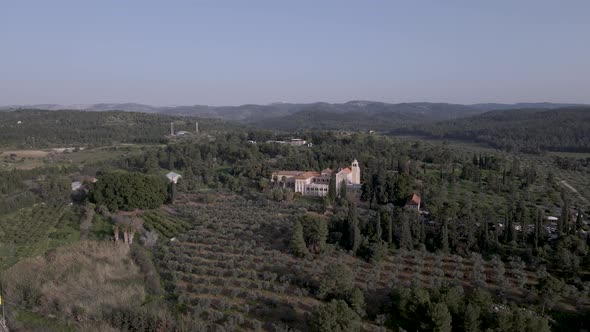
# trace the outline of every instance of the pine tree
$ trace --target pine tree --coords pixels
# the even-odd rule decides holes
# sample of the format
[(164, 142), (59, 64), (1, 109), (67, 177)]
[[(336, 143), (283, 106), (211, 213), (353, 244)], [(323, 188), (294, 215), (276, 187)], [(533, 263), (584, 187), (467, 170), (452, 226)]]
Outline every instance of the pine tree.
[(479, 325), (480, 323), (479, 319), (480, 313), (480, 309), (476, 306), (470, 303), (466, 306), (465, 310), (464, 319), (464, 328), (466, 332), (478, 332), (479, 330)]
[(440, 332), (450, 332), (452, 329), (452, 317), (448, 308), (444, 303), (437, 303), (435, 304), (431, 304), (428, 310), (428, 315), (432, 324), (424, 330), (430, 330)]
[(298, 219), (294, 225), (291, 231), (290, 247), (293, 254), (298, 257), (303, 257), (308, 254), (308, 250), (304, 238), (303, 231), (303, 227), (300, 221)]
[(363, 293), (360, 289), (355, 287), (350, 293), (348, 297), (348, 302), (351, 308), (356, 312), (359, 317), (363, 317), (366, 315), (365, 308), (366, 306), (364, 297)]

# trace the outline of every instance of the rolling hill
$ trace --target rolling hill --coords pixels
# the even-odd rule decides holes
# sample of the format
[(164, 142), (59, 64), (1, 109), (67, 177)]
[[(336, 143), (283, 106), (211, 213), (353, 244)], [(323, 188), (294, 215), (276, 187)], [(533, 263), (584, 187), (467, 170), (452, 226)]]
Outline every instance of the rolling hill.
[(0, 144), (5, 145), (16, 145), (25, 148), (39, 148), (59, 146), (98, 145), (107, 145), (115, 143), (154, 143), (165, 142), (165, 137), (170, 131), (170, 122), (175, 122), (175, 129), (192, 131), (194, 127), (194, 121), (199, 121), (200, 127), (209, 131), (237, 127), (235, 124), (227, 124), (220, 120), (189, 117), (116, 111), (90, 112), (71, 110), (50, 111), (46, 110), (21, 109), (13, 111), (0, 112)]
[(507, 150), (518, 150), (526, 152), (555, 151), (590, 152), (590, 107), (581, 107), (577, 108), (563, 108), (550, 110), (540, 109), (502, 110), (486, 112), (480, 115), (468, 118), (442, 121), (434, 123), (417, 125), (393, 131), (397, 133), (409, 133), (441, 138), (459, 139), (486, 143), (494, 147)]
[[(135, 103), (112, 103), (63, 105), (49, 104), (23, 106), (15, 105), (0, 107), (0, 110), (10, 110), (26, 108), (31, 109), (61, 110), (65, 109), (89, 111), (120, 111), (192, 116), (215, 118), (252, 124), (263, 122), (267, 125), (269, 119), (281, 118), (305, 111), (302, 116), (312, 111), (332, 113), (356, 113), (374, 118), (378, 121), (395, 119), (396, 124), (398, 118), (405, 120), (413, 118), (417, 121), (435, 121), (453, 119), (480, 114), (491, 110), (510, 109), (551, 109), (580, 105), (570, 104), (536, 103), (502, 104), (493, 103), (466, 105), (459, 104), (418, 102), (406, 103), (390, 103), (356, 100), (343, 103), (327, 103), (323, 102), (311, 103), (276, 103), (265, 105), (250, 104), (237, 106), (213, 106), (201, 105), (179, 106), (153, 106)], [(319, 115), (322, 117), (330, 115)], [(349, 118), (354, 116), (348, 115)]]

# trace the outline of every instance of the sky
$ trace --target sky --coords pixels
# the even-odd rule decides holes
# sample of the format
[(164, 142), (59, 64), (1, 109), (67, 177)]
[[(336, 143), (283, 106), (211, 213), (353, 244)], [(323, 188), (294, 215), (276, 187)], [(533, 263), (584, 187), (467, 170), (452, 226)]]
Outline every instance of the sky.
[(590, 0), (509, 0), (475, 1), (471, 0), (425, 1), (368, 0), (364, 1), (330, 0), (264, 1), (260, 0), (168, 1), (134, 0), (69, 1), (61, 0), (0, 0), (0, 105), (49, 103), (64, 104), (134, 102), (155, 105), (216, 105), (265, 104), (275, 102), (343, 102), (351, 100), (371, 100), (396, 103), (417, 101), (463, 103), (498, 102), (557, 102), (590, 103)]

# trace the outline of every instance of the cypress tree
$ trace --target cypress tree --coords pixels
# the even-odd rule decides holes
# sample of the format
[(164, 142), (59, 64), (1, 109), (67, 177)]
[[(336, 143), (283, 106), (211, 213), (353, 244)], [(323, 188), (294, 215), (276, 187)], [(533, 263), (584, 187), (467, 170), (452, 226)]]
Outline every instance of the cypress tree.
[(578, 207), (576, 220), (574, 234), (576, 234), (580, 231), (582, 230), (583, 226), (582, 215), (582, 211), (580, 207), (579, 209)]
[(537, 215), (535, 221), (535, 225), (534, 242), (534, 246), (535, 252), (538, 252), (538, 244), (541, 232), (541, 230), (543, 219), (543, 214), (541, 209), (537, 209)]
[(402, 214), (401, 218), (401, 234), (400, 247), (410, 250), (413, 248), (413, 241), (412, 237), (409, 223), (408, 218), (405, 214)]
[(294, 225), (291, 232), (290, 247), (293, 254), (298, 257), (303, 257), (308, 254), (308, 250), (304, 238), (303, 231), (303, 227), (300, 221), (298, 219)]
[(444, 253), (449, 253), (449, 241), (448, 237), (449, 237), (448, 227), (448, 223), (446, 219), (443, 222), (441, 233), (441, 248)]
[(393, 222), (394, 214), (392, 213), (388, 221), (388, 238), (387, 240), (389, 244), (393, 243)]
[(335, 201), (337, 193), (336, 192), (336, 182), (335, 175), (332, 175), (329, 182), (328, 193), (328, 198), (331, 203), (332, 203)]
[(381, 218), (381, 213), (378, 213), (375, 227), (375, 233), (376, 239), (378, 243), (381, 243), (382, 239), (382, 235)]
[(562, 195), (563, 199), (563, 202), (561, 215), (559, 221), (559, 227), (558, 232), (560, 237), (565, 235), (569, 235), (570, 233), (570, 222), (569, 203), (565, 195)]
[(176, 185), (174, 182), (170, 182), (169, 193), (169, 200), (170, 204), (174, 204), (175, 203), (176, 195)]
[(523, 243), (527, 244), (528, 227), (529, 217), (529, 213), (522, 199), (519, 203), (519, 217), (521, 226), (522, 236)]
[(346, 199), (347, 195), (347, 185), (345, 180), (344, 179), (341, 183), (339, 197), (340, 195), (340, 199)]
[(357, 207), (353, 202), (350, 207), (348, 213), (349, 237), (349, 246), (351, 250), (355, 253), (357, 252), (360, 245), (361, 237), (360, 231), (358, 223), (358, 218)]

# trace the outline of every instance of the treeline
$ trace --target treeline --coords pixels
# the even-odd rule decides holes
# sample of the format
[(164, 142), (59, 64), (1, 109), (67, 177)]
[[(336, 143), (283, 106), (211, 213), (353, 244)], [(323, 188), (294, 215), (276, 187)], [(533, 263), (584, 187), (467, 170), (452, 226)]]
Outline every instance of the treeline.
[[(547, 332), (551, 330), (548, 319), (531, 310), (511, 304), (500, 303), (487, 291), (480, 289), (466, 291), (460, 286), (447, 285), (430, 289), (416, 286), (406, 287), (396, 285), (392, 289), (376, 319), (379, 324), (396, 330), (413, 331), (438, 331), (442, 332), (459, 331), (512, 331)], [(321, 287), (327, 288), (329, 302), (318, 308), (310, 320), (312, 331), (324, 332), (335, 331), (359, 331), (361, 320), (366, 315), (364, 298), (362, 292), (352, 286), (349, 269), (337, 266), (327, 272), (325, 277), (333, 280), (323, 281)]]
[(104, 205), (112, 211), (120, 210), (147, 209), (153, 209), (158, 207), (164, 203), (168, 198), (168, 186), (163, 175), (146, 174), (135, 172), (116, 171), (99, 174), (97, 182), (91, 185), (88, 193), (88, 197), (90, 201), (98, 205)]
[(22, 208), (29, 207), (36, 203), (55, 204), (62, 204), (69, 200), (70, 190), (70, 182), (66, 175), (73, 170), (66, 168), (61, 168), (51, 167), (49, 168), (37, 168), (29, 170), (22, 170), (0, 171), (0, 214), (10, 213)]
[[(168, 140), (164, 137), (170, 133), (170, 122), (175, 122), (177, 131), (182, 130), (193, 131), (195, 118), (163, 115), (112, 111), (106, 112), (90, 112), (66, 110), (60, 111), (32, 110), (16, 110), (14, 111), (0, 112), (0, 140), (3, 145), (13, 145), (23, 148), (36, 148), (77, 146), (82, 145), (89, 146), (109, 145), (115, 143), (164, 143)], [(199, 119), (201, 129), (213, 131), (231, 127), (218, 120)]]
[[(263, 142), (270, 137), (276, 137), (266, 132), (254, 132), (248, 133), (233, 132), (217, 135), (214, 141), (190, 141), (174, 143), (159, 149), (147, 151), (144, 155), (122, 159), (117, 162), (117, 167), (129, 170), (151, 172), (159, 169), (178, 170), (183, 177), (181, 186), (183, 190), (193, 190), (200, 186), (215, 187), (224, 187), (236, 191), (252, 186), (253, 181), (262, 189), (268, 188), (271, 173), (275, 170), (320, 170), (328, 167), (334, 169), (348, 166), (356, 158), (361, 164), (364, 179), (369, 179), (371, 174), (383, 171), (397, 169), (399, 165), (412, 174), (422, 173), (422, 163), (435, 163), (450, 162), (458, 157), (451, 155), (450, 149), (418, 143), (414, 144), (404, 141), (399, 141), (383, 137), (357, 134), (343, 137), (328, 133), (310, 133), (299, 136), (314, 143), (313, 147), (293, 147), (287, 145)], [(252, 144), (247, 141), (256, 140), (260, 143)]]
[(493, 111), (475, 117), (416, 125), (408, 128), (396, 130), (395, 133), (409, 133), (430, 136), (440, 138), (467, 140), (486, 143), (493, 147), (510, 151), (520, 151), (530, 153), (539, 153), (546, 151), (590, 152), (590, 109), (581, 107), (550, 110), (513, 110)]

